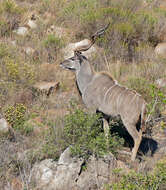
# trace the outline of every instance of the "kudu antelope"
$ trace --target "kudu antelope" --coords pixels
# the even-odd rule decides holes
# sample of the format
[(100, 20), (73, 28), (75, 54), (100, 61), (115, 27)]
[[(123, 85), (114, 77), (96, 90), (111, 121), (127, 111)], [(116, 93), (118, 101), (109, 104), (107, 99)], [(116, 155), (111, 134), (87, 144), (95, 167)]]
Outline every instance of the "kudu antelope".
[[(142, 130), (145, 124), (145, 119), (146, 103), (144, 99), (136, 92), (118, 84), (118, 82), (113, 79), (108, 73), (104, 72), (94, 72), (90, 63), (86, 57), (80, 53), (89, 49), (94, 43), (97, 37), (103, 34), (108, 27), (108, 25), (103, 29), (101, 29), (94, 34), (91, 39), (89, 44), (87, 46), (83, 46), (78, 48), (74, 50), (74, 56), (68, 59), (64, 60), (61, 64), (62, 67), (69, 70), (74, 70), (76, 75), (76, 82), (84, 103), (86, 106), (94, 111), (99, 111), (108, 116), (115, 116), (120, 115), (121, 119), (127, 130), (132, 137), (134, 141), (134, 146), (132, 150), (131, 160), (134, 161), (136, 157), (137, 152), (142, 139)], [(140, 122), (140, 127), (141, 128), (137, 129), (138, 122)], [(108, 127), (107, 130), (108, 133)]]

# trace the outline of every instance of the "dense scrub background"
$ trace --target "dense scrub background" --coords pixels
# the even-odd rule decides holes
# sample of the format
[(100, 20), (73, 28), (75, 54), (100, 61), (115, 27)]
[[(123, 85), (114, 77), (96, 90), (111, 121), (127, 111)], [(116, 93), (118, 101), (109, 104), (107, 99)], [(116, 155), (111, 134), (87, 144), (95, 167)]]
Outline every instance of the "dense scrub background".
[[(93, 133), (88, 136), (83, 133), (85, 130), (85, 122), (89, 127), (92, 123), (91, 119), (98, 116), (91, 116), (87, 117), (74, 83), (74, 75), (60, 69), (58, 64), (64, 59), (62, 50), (67, 44), (89, 38), (99, 28), (110, 22), (110, 26), (104, 36), (98, 39), (96, 43), (101, 50), (96, 55), (91, 57), (90, 59), (96, 71), (107, 70), (120, 83), (139, 92), (145, 99), (148, 103), (148, 116), (150, 123), (150, 132), (154, 126), (158, 125), (157, 132), (166, 128), (164, 111), (166, 102), (165, 93), (166, 88), (159, 89), (156, 85), (155, 80), (166, 77), (166, 58), (155, 56), (154, 49), (159, 42), (163, 42), (166, 31), (166, 7), (162, 5), (163, 1), (147, 0), (84, 0), (34, 0), (0, 0), (0, 112), (7, 120), (14, 130), (14, 134), (2, 134), (0, 140), (0, 176), (1, 180), (0, 185), (0, 190), (6, 183), (11, 183), (15, 177), (22, 176), (22, 181), (28, 190), (30, 185), (28, 179), (31, 169), (35, 162), (48, 158), (58, 159), (63, 150), (72, 142), (76, 144), (74, 151), (75, 155), (79, 155), (87, 156), (88, 153), (92, 154), (103, 153), (101, 149), (106, 150), (102, 128), (94, 133), (92, 129), (88, 129)], [(146, 184), (150, 181), (153, 185), (159, 183), (161, 175), (161, 184), (155, 186), (153, 189), (162, 189), (162, 184), (165, 178), (166, 168), (160, 168), (153, 175), (147, 174), (146, 181), (142, 182), (144, 176), (135, 174), (126, 177), (118, 175), (117, 179), (121, 178), (120, 182), (111, 187), (117, 189), (123, 189), (127, 182), (131, 188), (139, 189), (147, 187)], [(60, 82), (60, 88), (56, 93), (48, 97), (45, 94), (36, 92), (33, 87), (34, 83), (44, 81), (48, 82), (55, 81)], [(20, 26), (25, 26), (32, 14), (37, 15), (37, 28), (29, 31), (25, 36), (20, 36), (13, 32)], [(52, 26), (58, 26), (66, 29), (67, 34), (60, 37), (47, 31)], [(112, 136), (111, 151), (115, 153), (122, 141), (118, 136)], [(34, 53), (29, 55), (23, 50), (27, 47), (34, 48)], [(78, 124), (80, 127), (75, 137), (71, 136), (73, 127), (77, 128)], [(18, 160), (17, 154), (26, 153), (26, 160)], [(80, 146), (83, 141), (88, 141), (87, 146), (82, 152)], [(87, 138), (83, 139), (79, 138), (79, 133), (84, 134)], [(75, 111), (72, 106), (73, 101), (78, 107)], [(98, 146), (99, 149), (94, 150), (94, 146)], [(131, 184), (133, 179), (136, 184)]]

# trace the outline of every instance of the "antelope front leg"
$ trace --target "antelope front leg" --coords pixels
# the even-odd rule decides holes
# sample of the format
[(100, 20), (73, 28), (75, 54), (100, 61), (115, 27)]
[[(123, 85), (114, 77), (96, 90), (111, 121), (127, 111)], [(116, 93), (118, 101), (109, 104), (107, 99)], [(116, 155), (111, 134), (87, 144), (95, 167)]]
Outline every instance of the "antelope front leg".
[(109, 125), (106, 119), (103, 118), (103, 126), (105, 137), (106, 137), (107, 145), (109, 144)]
[(138, 133), (138, 137), (134, 139), (134, 148), (132, 149), (132, 153), (131, 160), (134, 161), (136, 157), (138, 151), (142, 138), (142, 132), (141, 129)]

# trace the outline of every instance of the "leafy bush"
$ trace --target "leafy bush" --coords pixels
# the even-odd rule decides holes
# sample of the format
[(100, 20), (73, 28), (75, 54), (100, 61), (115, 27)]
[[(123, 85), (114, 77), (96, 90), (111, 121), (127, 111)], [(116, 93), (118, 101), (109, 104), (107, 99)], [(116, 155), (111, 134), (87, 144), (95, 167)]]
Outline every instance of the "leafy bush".
[(64, 39), (62, 38), (57, 37), (52, 34), (49, 34), (43, 42), (43, 46), (45, 47), (48, 54), (48, 61), (51, 62), (51, 60), (56, 60), (56, 59), (57, 53), (56, 55), (57, 50), (58, 50), (63, 47), (64, 47), (65, 43), (64, 44)]
[(104, 155), (105, 154), (110, 151), (113, 153), (116, 153), (118, 148), (122, 145), (123, 141), (118, 136), (114, 135), (108, 135), (108, 141), (104, 134), (100, 119), (98, 119), (102, 116), (95, 114), (88, 114), (83, 111), (79, 109), (75, 109), (72, 113), (66, 116), (64, 122), (64, 134), (67, 144), (72, 145), (71, 150), (73, 154), (86, 159), (92, 154), (99, 157)]
[(14, 0), (4, 0), (2, 4), (3, 8), (3, 10), (9, 13), (18, 13), (18, 14), (22, 12), (20, 11), (22, 11), (20, 7), (18, 6), (17, 5)]
[(46, 48), (49, 48), (50, 46), (54, 48), (54, 49), (58, 49), (64, 46), (64, 44), (63, 40), (59, 38), (54, 36), (53, 34), (49, 34), (47, 37), (47, 39), (45, 39), (43, 43)]
[(147, 189), (152, 190), (161, 190), (166, 188), (166, 169), (165, 160), (164, 160), (160, 162), (159, 162), (156, 167), (153, 173), (143, 174), (139, 174), (133, 171), (128, 174), (124, 175), (122, 175), (120, 179), (117, 183), (110, 185), (110, 187), (109, 188), (113, 190), (143, 190)]
[(27, 109), (23, 104), (17, 104), (13, 106), (8, 106), (4, 112), (5, 112), (5, 117), (9, 123), (10, 123), (13, 128), (17, 129), (21, 129), (23, 127), (26, 117), (25, 118)]
[(18, 131), (25, 135), (29, 135), (33, 132), (34, 126), (35, 125), (33, 125), (29, 122), (28, 121), (29, 117), (31, 116), (27, 114), (27, 108), (24, 104), (18, 103), (18, 104), (11, 106), (9, 106), (4, 110), (5, 116), (6, 119), (13, 128)]
[(40, 159), (42, 159), (51, 158), (55, 160), (57, 160), (59, 157), (62, 151), (63, 149), (64, 151), (65, 146), (64, 146), (65, 144), (62, 136), (61, 135), (61, 139), (57, 139), (57, 135), (55, 131), (55, 126), (53, 127), (54, 126), (49, 126), (48, 131), (45, 131), (44, 136), (44, 142), (41, 147), (39, 154), (38, 152), (39, 158)]
[(6, 58), (4, 61), (4, 71), (7, 72), (3, 74), (5, 74), (6, 77), (7, 75), (8, 81), (10, 81), (26, 85), (32, 84), (34, 80), (35, 76), (35, 74), (33, 70), (33, 67), (25, 63), (21, 63), (19, 60), (15, 60), (10, 58)]
[(150, 101), (151, 99), (151, 93), (150, 95), (151, 91), (150, 87), (151, 83), (149, 81), (144, 78), (130, 77), (129, 76), (128, 82), (127, 84), (129, 88), (135, 90), (139, 93), (144, 97), (146, 101)]
[[(0, 58), (3, 59), (1, 58), (5, 57), (9, 55), (8, 48), (5, 44), (1, 43), (0, 44)], [(0, 22), (1, 24), (1, 20)]]
[(7, 25), (7, 21), (4, 19), (3, 18), (0, 22), (0, 36), (4, 35), (6, 33), (6, 31), (8, 34), (9, 32), (7, 32), (9, 30), (7, 29), (9, 29)]
[(163, 110), (165, 108), (166, 102), (166, 97), (164, 93), (154, 85), (150, 85), (149, 88), (150, 88), (150, 92), (151, 100), (147, 106), (148, 110), (148, 116), (147, 120), (149, 120), (149, 121), (154, 119), (157, 117), (154, 115), (160, 116), (160, 114)]
[(22, 61), (20, 53), (20, 57), (16, 56), (18, 51), (19, 50), (9, 45), (3, 44), (5, 43), (0, 43), (0, 56), (1, 60), (0, 65), (0, 71), (1, 79), (5, 81), (17, 83), (22, 84), (26, 86), (31, 84), (34, 82), (35, 76), (34, 66), (30, 65), (27, 63)]
[(32, 86), (32, 85), (36, 79), (36, 76), (35, 65), (33, 65), (26, 61), (30, 61), (28, 60), (24, 60), (21, 53), (18, 48), (5, 44), (7, 43), (0, 43), (0, 74), (1, 78), (0, 83), (0, 106), (4, 106), (7, 102), (7, 106), (9, 104), (13, 104), (17, 103), (17, 94), (18, 94), (26, 88), (26, 89)]
[(135, 90), (141, 94), (147, 102), (147, 121), (149, 121), (155, 119), (157, 118), (155, 117), (159, 117), (160, 114), (163, 110), (166, 104), (166, 97), (163, 91), (155, 86), (154, 84), (145, 79), (136, 78), (130, 77), (128, 81), (128, 85), (131, 89)]

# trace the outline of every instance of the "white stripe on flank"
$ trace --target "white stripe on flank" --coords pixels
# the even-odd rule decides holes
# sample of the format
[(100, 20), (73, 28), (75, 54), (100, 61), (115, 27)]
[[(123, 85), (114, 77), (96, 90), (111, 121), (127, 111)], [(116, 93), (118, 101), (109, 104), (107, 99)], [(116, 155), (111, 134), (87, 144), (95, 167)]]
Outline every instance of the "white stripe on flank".
[(106, 92), (104, 96), (104, 104), (107, 96), (107, 95), (112, 88), (118, 85), (116, 82), (114, 85), (109, 88)]
[(132, 103), (136, 97), (136, 96), (140, 94), (135, 93), (134, 97), (133, 98), (130, 103)]
[[(118, 106), (119, 99), (122, 94), (123, 93), (127, 90), (129, 89), (125, 87), (125, 89), (118, 95), (117, 100), (117, 111), (118, 113), (118, 109), (119, 105)], [(121, 87), (121, 86), (120, 85), (120, 87)]]

